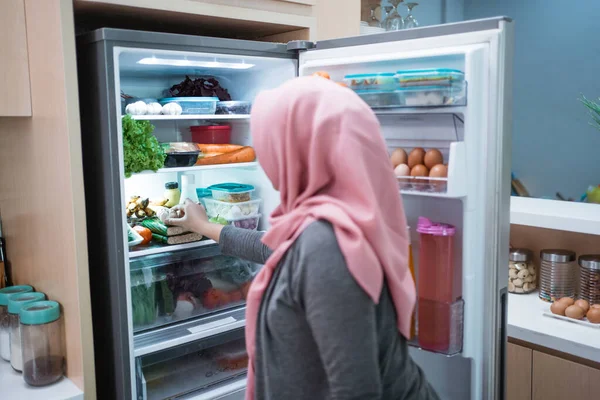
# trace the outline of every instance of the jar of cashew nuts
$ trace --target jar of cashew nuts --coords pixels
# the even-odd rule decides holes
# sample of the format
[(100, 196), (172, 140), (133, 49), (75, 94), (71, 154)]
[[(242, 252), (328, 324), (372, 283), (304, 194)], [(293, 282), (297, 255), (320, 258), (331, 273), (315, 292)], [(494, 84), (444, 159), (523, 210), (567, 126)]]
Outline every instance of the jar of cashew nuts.
[(508, 292), (523, 294), (532, 292), (536, 289), (538, 272), (536, 267), (533, 263), (532, 257), (533, 253), (529, 250), (520, 248), (521, 249), (511, 249), (509, 255), (509, 269)]

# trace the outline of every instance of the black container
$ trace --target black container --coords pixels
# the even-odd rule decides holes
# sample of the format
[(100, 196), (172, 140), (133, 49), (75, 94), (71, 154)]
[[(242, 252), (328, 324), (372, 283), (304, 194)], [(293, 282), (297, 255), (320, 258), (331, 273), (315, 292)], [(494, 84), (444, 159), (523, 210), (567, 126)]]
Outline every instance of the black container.
[(179, 167), (187, 167), (195, 165), (197, 161), (200, 151), (195, 151), (192, 152), (167, 153), (164, 165), (166, 168)]

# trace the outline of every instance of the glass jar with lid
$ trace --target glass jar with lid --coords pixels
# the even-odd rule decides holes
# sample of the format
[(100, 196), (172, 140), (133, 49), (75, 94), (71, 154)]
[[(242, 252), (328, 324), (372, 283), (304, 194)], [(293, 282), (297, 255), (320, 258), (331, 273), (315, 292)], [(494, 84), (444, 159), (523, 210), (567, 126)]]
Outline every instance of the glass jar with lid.
[(509, 258), (509, 263), (508, 292), (522, 294), (529, 293), (535, 290), (537, 286), (537, 269), (532, 260), (533, 253), (528, 249), (520, 248), (510, 249)]
[(10, 322), (8, 316), (8, 300), (11, 295), (21, 293), (32, 292), (33, 288), (28, 285), (21, 285), (17, 286), (12, 286), (0, 289), (0, 357), (6, 361), (10, 361)]
[(548, 302), (552, 302), (563, 297), (574, 297), (576, 293), (576, 255), (573, 251), (562, 249), (545, 249), (540, 252), (541, 265), (540, 268), (540, 288), (539, 295), (540, 299)]
[(600, 254), (596, 254), (594, 255), (583, 255), (579, 257), (580, 274), (579, 297), (587, 301), (591, 304), (600, 304)]
[(63, 346), (62, 325), (60, 306), (56, 301), (39, 301), (24, 305), (20, 312), (20, 321), (23, 364), (23, 378), (28, 385), (35, 386), (43, 386), (51, 384), (59, 380), (64, 375), (65, 361)]
[(45, 294), (37, 292), (24, 293), (11, 295), (8, 301), (8, 315), (10, 326), (10, 360), (12, 368), (16, 371), (21, 372), (23, 363), (22, 360), (21, 341), (19, 317), (19, 313), (22, 307), (26, 304), (38, 301), (45, 300)]

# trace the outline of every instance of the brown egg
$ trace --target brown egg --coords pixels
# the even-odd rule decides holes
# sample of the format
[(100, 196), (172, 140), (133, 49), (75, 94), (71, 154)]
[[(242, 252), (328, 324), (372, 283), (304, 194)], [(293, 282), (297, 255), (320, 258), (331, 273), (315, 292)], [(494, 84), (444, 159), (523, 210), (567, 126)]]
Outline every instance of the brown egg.
[(394, 172), (397, 177), (410, 176), (410, 169), (407, 164), (402, 163), (395, 167)]
[(575, 300), (569, 297), (564, 297), (558, 300), (559, 301), (568, 305), (569, 306), (573, 305), (575, 302)]
[(419, 147), (414, 149), (409, 153), (408, 158), (408, 165), (411, 169), (417, 165), (422, 164), (424, 164), (425, 149)]
[(445, 165), (441, 164), (438, 164), (432, 167), (429, 174), (429, 177), (438, 178), (447, 178), (448, 173), (448, 169)]
[(429, 171), (426, 166), (422, 165), (423, 164), (418, 164), (413, 167), (410, 174), (411, 176), (426, 177), (429, 175)]
[(590, 307), (590, 306), (588, 302), (586, 300), (580, 299), (578, 300), (576, 300), (574, 304), (575, 305), (583, 309), (586, 314)]
[(565, 304), (560, 302), (560, 301), (557, 301), (553, 302), (550, 308), (551, 312), (554, 314), (563, 316), (565, 315), (565, 311), (568, 306)]
[(408, 157), (405, 151), (401, 148), (396, 148), (391, 154), (390, 159), (394, 168), (401, 164), (407, 164), (408, 160)]
[(441, 152), (437, 149), (431, 149), (426, 152), (426, 153), (424, 157), (424, 163), (426, 167), (430, 169), (439, 164), (443, 164), (443, 156)]
[(575, 319), (582, 319), (585, 314), (584, 310), (579, 307), (575, 305), (571, 305), (566, 308), (565, 312), (565, 316)]
[(597, 308), (592, 308), (587, 312), (586, 316), (589, 322), (596, 324), (600, 323), (600, 307), (595, 307)]
[(592, 308), (600, 309), (600, 304), (594, 304), (589, 307)]

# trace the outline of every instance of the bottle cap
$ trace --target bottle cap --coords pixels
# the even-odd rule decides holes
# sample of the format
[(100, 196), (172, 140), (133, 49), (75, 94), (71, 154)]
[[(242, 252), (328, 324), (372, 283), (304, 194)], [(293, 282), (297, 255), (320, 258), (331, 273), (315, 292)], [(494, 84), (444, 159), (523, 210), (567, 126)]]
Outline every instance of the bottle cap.
[(20, 293), (33, 292), (33, 287), (28, 285), (20, 285), (18, 286), (12, 286), (0, 289), (0, 305), (7, 306), (8, 304), (8, 299), (10, 295), (16, 294)]
[(57, 320), (60, 316), (60, 305), (55, 301), (36, 301), (38, 302), (29, 303), (23, 306), (19, 312), (20, 322), (27, 325), (39, 325), (49, 323)]
[(45, 300), (46, 298), (45, 294), (40, 292), (30, 292), (24, 293), (16, 294), (9, 296), (8, 305), (8, 312), (12, 314), (18, 314), (21, 308), (25, 305), (33, 302)]
[(165, 184), (165, 188), (170, 190), (173, 189), (178, 189), (179, 186), (177, 182), (169, 182)]

